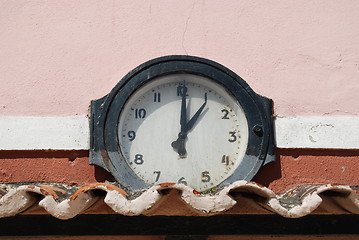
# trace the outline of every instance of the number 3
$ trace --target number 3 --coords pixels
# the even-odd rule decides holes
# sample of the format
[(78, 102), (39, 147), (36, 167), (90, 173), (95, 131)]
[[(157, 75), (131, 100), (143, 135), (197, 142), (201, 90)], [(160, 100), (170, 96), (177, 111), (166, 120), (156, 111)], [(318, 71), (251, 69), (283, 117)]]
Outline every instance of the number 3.
[(237, 139), (236, 134), (235, 136), (236, 132), (229, 132), (230, 136), (228, 140), (230, 142), (235, 142)]

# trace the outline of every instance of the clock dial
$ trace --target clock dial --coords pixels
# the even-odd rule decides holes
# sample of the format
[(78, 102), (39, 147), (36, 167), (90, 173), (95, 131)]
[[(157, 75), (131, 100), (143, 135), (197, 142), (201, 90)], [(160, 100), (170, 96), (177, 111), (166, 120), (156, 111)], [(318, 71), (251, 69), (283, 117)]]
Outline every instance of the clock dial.
[(142, 86), (130, 96), (120, 114), (118, 125), (118, 136), (120, 149), (125, 160), (136, 175), (148, 184), (152, 184), (168, 182), (183, 183), (201, 192), (216, 186), (232, 175), (244, 157), (248, 142), (248, 123), (243, 110), (236, 99), (220, 85), (209, 79), (198, 75), (184, 74), (172, 74), (157, 78)]

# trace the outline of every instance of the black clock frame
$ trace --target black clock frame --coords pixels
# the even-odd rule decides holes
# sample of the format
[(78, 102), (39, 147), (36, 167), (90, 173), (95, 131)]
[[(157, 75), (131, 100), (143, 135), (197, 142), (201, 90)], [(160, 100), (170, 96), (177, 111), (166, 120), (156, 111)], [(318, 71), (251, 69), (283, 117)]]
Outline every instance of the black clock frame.
[(242, 78), (227, 68), (213, 61), (207, 59), (191, 56), (173, 55), (154, 59), (142, 64), (127, 74), (112, 90), (109, 94), (102, 98), (91, 102), (91, 114), (90, 123), (91, 129), (90, 164), (95, 164), (109, 171), (115, 178), (121, 186), (133, 193), (141, 192), (151, 187), (134, 173), (121, 153), (118, 137), (118, 123), (120, 114), (126, 102), (132, 94), (132, 93), (145, 84), (161, 76), (180, 73), (199, 75), (208, 78), (221, 85), (236, 98), (244, 110), (248, 123), (248, 128), (249, 135), (248, 144), (244, 158), (233, 174), (216, 187), (219, 189), (237, 180), (251, 180), (261, 167), (266, 164), (275, 160), (275, 153), (273, 127), (273, 105), (272, 100), (256, 94)]

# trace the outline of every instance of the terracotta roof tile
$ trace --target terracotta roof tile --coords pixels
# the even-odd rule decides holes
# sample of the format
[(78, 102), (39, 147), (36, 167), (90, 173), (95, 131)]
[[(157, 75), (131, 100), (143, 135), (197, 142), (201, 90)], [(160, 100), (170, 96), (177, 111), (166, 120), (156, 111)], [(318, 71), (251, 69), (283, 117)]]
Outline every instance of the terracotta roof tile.
[(265, 187), (253, 182), (237, 181), (214, 195), (203, 195), (184, 185), (178, 184), (162, 184), (156, 185), (136, 197), (131, 197), (115, 183), (99, 183), (83, 186), (79, 186), (56, 183), (20, 183), (0, 184), (0, 217), (5, 217), (36, 212), (35, 208), (41, 208), (40, 213), (46, 212), (59, 219), (70, 219), (79, 214), (92, 213), (106, 214), (112, 212), (127, 215), (208, 215), (223, 213), (230, 214), (267, 214), (276, 213), (288, 218), (296, 218), (311, 214), (343, 214), (348, 213), (359, 214), (359, 194), (352, 187), (340, 185), (310, 185), (300, 186), (289, 190), (283, 194), (277, 194)]

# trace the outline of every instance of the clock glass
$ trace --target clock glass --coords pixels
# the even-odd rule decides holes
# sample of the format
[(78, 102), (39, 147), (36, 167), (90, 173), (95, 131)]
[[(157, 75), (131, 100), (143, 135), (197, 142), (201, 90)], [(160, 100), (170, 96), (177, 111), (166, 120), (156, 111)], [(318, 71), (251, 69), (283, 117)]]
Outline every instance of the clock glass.
[(232, 175), (241, 162), (247, 149), (248, 139), (248, 123), (244, 112), (239, 102), (223, 86), (208, 78), (199, 75), (179, 73), (155, 78), (135, 91), (128, 99), (119, 116), (118, 129), (118, 137), (121, 153), (127, 163), (137, 176), (148, 184), (167, 183), (183, 183), (200, 192), (210, 189), (218, 185)]

